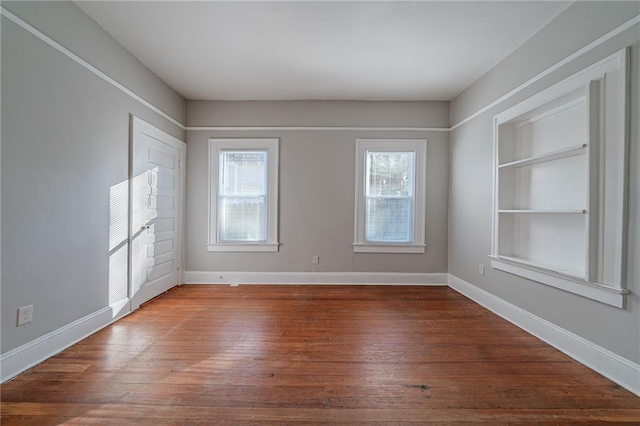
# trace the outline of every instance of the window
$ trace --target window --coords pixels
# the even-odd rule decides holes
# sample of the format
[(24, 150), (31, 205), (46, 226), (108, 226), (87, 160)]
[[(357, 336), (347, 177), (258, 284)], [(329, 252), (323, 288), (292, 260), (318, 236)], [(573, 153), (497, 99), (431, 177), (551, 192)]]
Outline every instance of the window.
[(403, 253), (424, 253), (425, 194), (426, 140), (356, 140), (356, 190), (354, 252)]
[(209, 140), (210, 195), (209, 251), (278, 251), (277, 233), (278, 147), (278, 139), (216, 139)]

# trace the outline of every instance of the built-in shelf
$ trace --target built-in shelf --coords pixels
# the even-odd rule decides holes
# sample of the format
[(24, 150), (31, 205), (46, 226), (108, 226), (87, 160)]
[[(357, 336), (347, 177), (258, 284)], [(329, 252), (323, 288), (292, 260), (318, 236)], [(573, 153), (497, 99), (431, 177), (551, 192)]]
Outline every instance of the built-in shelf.
[(497, 258), (503, 260), (511, 262), (515, 262), (524, 265), (532, 267), (539, 268), (552, 271), (561, 274), (573, 277), (584, 279), (585, 277), (585, 271), (578, 270), (555, 265), (539, 263), (523, 258), (512, 256), (497, 255)]
[(499, 213), (510, 214), (586, 214), (588, 210), (532, 210), (528, 209), (512, 210), (502, 209), (504, 210), (498, 210)]
[[(586, 100), (584, 96), (580, 96), (575, 99), (559, 104), (559, 106), (548, 109), (544, 108), (543, 112), (539, 113), (518, 121), (515, 125), (516, 128), (524, 127), (533, 123), (559, 113), (580, 104), (585, 103)], [(583, 93), (577, 92), (581, 95)]]
[(501, 112), (494, 117), (493, 228), (491, 262), (493, 268), (621, 308), (625, 302), (626, 237), (627, 232), (625, 215), (628, 211), (626, 200), (628, 176), (628, 75), (627, 65), (629, 50), (625, 49), (598, 64), (585, 69)]
[(596, 135), (591, 133), (591, 115), (586, 112), (593, 110), (591, 92), (598, 84), (589, 83), (589, 87), (584, 86), (505, 121), (497, 120), (496, 181), (497, 187), (495, 257), (513, 266), (582, 280), (586, 279), (590, 217), (589, 181), (591, 150), (597, 143)]
[(555, 160), (578, 155), (586, 154), (587, 144), (579, 145), (564, 149), (530, 157), (515, 161), (499, 165), (498, 168), (514, 168), (527, 166)]

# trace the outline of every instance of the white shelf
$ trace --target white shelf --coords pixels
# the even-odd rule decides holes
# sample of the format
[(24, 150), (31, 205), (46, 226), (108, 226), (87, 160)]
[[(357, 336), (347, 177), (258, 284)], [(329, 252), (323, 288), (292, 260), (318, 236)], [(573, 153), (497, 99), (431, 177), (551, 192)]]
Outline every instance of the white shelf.
[[(533, 123), (540, 120), (559, 113), (573, 107), (586, 103), (587, 100), (582, 91), (574, 92), (573, 91), (573, 95), (580, 94), (581, 96), (575, 99), (568, 102), (563, 102), (558, 106), (551, 109), (546, 109), (542, 112), (531, 116), (525, 119), (518, 120), (518, 122), (514, 124), (516, 128), (522, 127)], [(572, 96), (572, 94), (568, 94), (570, 95), (565, 96)]]
[(555, 160), (568, 157), (579, 155), (586, 153), (587, 143), (564, 149), (530, 157), (523, 159), (499, 165), (498, 168), (515, 168), (527, 166)]
[(507, 258), (502, 257), (490, 256), (491, 260), (491, 266), (496, 269), (546, 284), (547, 285), (560, 289), (611, 305), (620, 308), (624, 308), (626, 295), (630, 292), (627, 290), (619, 287), (589, 282), (582, 278), (551, 272), (547, 270), (542, 270), (536, 266), (532, 265), (528, 265), (519, 261), (512, 261)]
[(585, 277), (585, 271), (582, 271), (574, 269), (565, 268), (557, 265), (543, 264), (532, 261), (528, 259), (510, 256), (498, 255), (498, 259), (521, 264), (531, 267), (539, 268), (556, 272), (557, 273), (573, 277), (584, 279)]
[[(583, 87), (566, 96), (562, 96), (497, 125), (496, 180), (498, 190), (495, 215), (495, 241), (494, 252), (498, 261), (508, 265), (511, 271), (535, 271), (537, 275), (549, 274), (569, 280), (586, 280), (589, 215), (590, 206), (588, 197), (590, 148), (597, 145), (586, 144), (595, 141), (590, 134), (589, 117), (586, 113), (591, 98), (584, 96), (587, 88)], [(580, 95), (578, 99), (571, 98)]]
[(504, 214), (502, 213), (509, 214), (586, 214), (588, 210), (508, 210), (498, 210), (499, 213)]

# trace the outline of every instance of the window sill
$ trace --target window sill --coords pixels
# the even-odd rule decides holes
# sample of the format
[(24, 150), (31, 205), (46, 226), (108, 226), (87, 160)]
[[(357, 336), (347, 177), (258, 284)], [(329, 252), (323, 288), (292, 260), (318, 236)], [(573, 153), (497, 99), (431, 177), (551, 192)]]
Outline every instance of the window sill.
[(426, 244), (376, 244), (354, 243), (353, 245), (355, 253), (425, 253), (426, 249)]
[(209, 252), (279, 252), (279, 243), (211, 243), (207, 245)]
[(575, 294), (613, 306), (624, 309), (625, 305), (625, 296), (630, 293), (628, 290), (603, 284), (589, 282), (580, 278), (568, 276), (554, 271), (541, 268), (531, 264), (518, 262), (517, 260), (503, 258), (499, 256), (489, 256), (491, 260), (491, 264), (492, 268), (496, 269), (516, 275), (535, 281)]

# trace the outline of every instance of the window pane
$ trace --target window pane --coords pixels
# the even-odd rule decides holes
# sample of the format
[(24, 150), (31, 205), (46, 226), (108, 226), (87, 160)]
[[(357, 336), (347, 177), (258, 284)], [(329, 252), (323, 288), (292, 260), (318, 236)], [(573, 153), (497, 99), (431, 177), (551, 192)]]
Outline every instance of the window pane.
[(366, 202), (366, 240), (370, 242), (413, 242), (413, 201), (411, 197), (393, 198), (367, 197)]
[(413, 204), (415, 176), (414, 172), (415, 152), (382, 152), (366, 151), (366, 183), (365, 194), (366, 200), (365, 239), (370, 242), (413, 242)]
[(220, 195), (266, 195), (267, 187), (267, 151), (221, 151), (220, 156), (221, 177), (220, 182)]
[(377, 152), (367, 151), (366, 165), (367, 175), (366, 196), (413, 196), (415, 152)]
[(220, 224), (219, 231), (219, 241), (233, 241), (256, 242), (267, 241), (267, 216), (266, 199), (268, 183), (267, 174), (267, 151), (232, 151), (222, 150), (220, 154), (220, 176), (219, 209)]
[(220, 218), (219, 241), (244, 241), (253, 242), (266, 241), (266, 218), (265, 197), (242, 197), (224, 196), (219, 198), (220, 212)]

